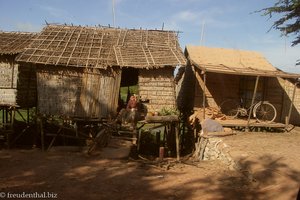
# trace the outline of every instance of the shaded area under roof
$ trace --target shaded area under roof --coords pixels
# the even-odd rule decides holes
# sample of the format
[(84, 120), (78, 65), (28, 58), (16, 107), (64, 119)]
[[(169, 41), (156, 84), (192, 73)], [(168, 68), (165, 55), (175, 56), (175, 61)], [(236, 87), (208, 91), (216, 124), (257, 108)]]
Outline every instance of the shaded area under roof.
[(17, 57), (17, 61), (42, 64), (81, 67), (86, 67), (105, 68), (109, 66), (134, 67), (137, 68), (148, 68), (170, 66), (185, 65), (186, 61), (178, 42), (177, 33), (170, 31), (122, 29), (103, 27), (88, 27), (59, 25), (47, 25), (34, 41), (22, 54)]
[(189, 61), (194, 65), (204, 71), (209, 72), (240, 75), (263, 76), (271, 77), (294, 78), (299, 78), (300, 74), (288, 73), (277, 69), (268, 62), (260, 53), (253, 51), (238, 50), (232, 49), (215, 48), (200, 46), (194, 46), (188, 45), (185, 50), (185, 54), (187, 55)]
[(1, 32), (0, 30), (0, 55), (7, 54), (16, 54), (20, 53), (32, 42), (33, 38), (37, 35), (36, 33), (18, 32)]

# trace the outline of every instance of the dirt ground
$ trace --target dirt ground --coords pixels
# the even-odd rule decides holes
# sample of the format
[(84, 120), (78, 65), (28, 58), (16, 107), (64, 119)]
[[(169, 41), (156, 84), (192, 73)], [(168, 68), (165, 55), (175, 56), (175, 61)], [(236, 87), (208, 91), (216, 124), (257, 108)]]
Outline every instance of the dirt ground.
[(38, 149), (22, 150), (18, 149), (10, 150), (0, 149), (0, 197), (7, 199), (8, 195), (23, 194), (48, 195), (47, 197), (59, 199), (112, 199), (145, 200), (149, 199), (166, 200), (231, 199), (295, 199), (300, 185), (300, 129), (295, 129), (289, 133), (241, 133), (221, 139), (228, 145), (229, 152), (241, 168), (236, 170), (231, 170), (220, 161), (205, 161), (194, 163), (187, 161), (177, 162), (173, 159), (165, 159), (160, 165), (158, 161), (134, 160), (128, 158), (130, 142), (113, 139), (108, 147), (93, 155), (87, 155), (74, 149), (63, 149), (55, 148), (49, 152), (42, 152)]

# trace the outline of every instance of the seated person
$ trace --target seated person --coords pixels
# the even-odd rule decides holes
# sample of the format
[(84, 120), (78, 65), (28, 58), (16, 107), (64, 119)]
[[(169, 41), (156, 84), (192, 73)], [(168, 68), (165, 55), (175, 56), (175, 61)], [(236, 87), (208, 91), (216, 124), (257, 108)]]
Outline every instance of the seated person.
[(122, 109), (117, 117), (117, 121), (123, 123), (121, 124), (126, 124), (130, 123), (132, 127), (135, 127), (138, 119), (138, 104), (137, 99), (135, 94), (134, 94), (132, 95), (131, 95), (126, 107), (126, 109)]
[(131, 94), (129, 101), (128, 101), (126, 109), (128, 110), (137, 109), (137, 99), (135, 94), (133, 94), (132, 96)]

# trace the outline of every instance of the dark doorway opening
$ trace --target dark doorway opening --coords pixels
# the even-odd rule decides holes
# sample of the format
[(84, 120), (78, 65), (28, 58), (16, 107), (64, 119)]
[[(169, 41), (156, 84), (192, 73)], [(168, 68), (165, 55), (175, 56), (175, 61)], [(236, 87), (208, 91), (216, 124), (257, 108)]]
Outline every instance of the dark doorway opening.
[(123, 108), (126, 107), (126, 103), (127, 103), (129, 99), (131, 94), (137, 94), (138, 96), (138, 82), (139, 70), (131, 67), (127, 68), (122, 68), (122, 73), (120, 87), (119, 102), (119, 106), (118, 111)]

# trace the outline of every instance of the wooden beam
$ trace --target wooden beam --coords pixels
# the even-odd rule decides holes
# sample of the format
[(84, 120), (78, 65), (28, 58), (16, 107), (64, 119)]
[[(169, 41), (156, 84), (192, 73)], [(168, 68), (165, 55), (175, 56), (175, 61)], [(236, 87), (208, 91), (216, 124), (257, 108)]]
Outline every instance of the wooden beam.
[(201, 63), (198, 63), (191, 60), (191, 61), (193, 64), (193, 65), (202, 70), (207, 72), (225, 74), (237, 75), (254, 76), (274, 77), (289, 78), (299, 78), (300, 76), (299, 74), (290, 73), (279, 71), (262, 70), (250, 68), (238, 68), (230, 67), (223, 65), (217, 65)]
[(205, 119), (205, 114), (206, 100), (206, 74), (204, 71), (203, 77), (204, 81), (203, 94), (203, 119)]
[(251, 116), (253, 111), (254, 103), (256, 96), (258, 86), (259, 80), (259, 76), (257, 76), (256, 79), (255, 86), (252, 98), (250, 109), (248, 117), (247, 125), (247, 129), (249, 129), (249, 127)]
[(180, 159), (180, 155), (179, 144), (179, 132), (180, 126), (179, 128), (180, 123), (176, 122), (173, 124), (175, 124), (175, 128), (176, 142), (176, 151), (177, 161), (181, 160)]
[(205, 119), (205, 115), (206, 99), (206, 74), (204, 70), (203, 73), (204, 71), (203, 77), (203, 81), (201, 78), (199, 74), (197, 69), (192, 70), (194, 71), (196, 78), (203, 92), (203, 101), (202, 99), (203, 103), (202, 101), (203, 111), (203, 119)]

